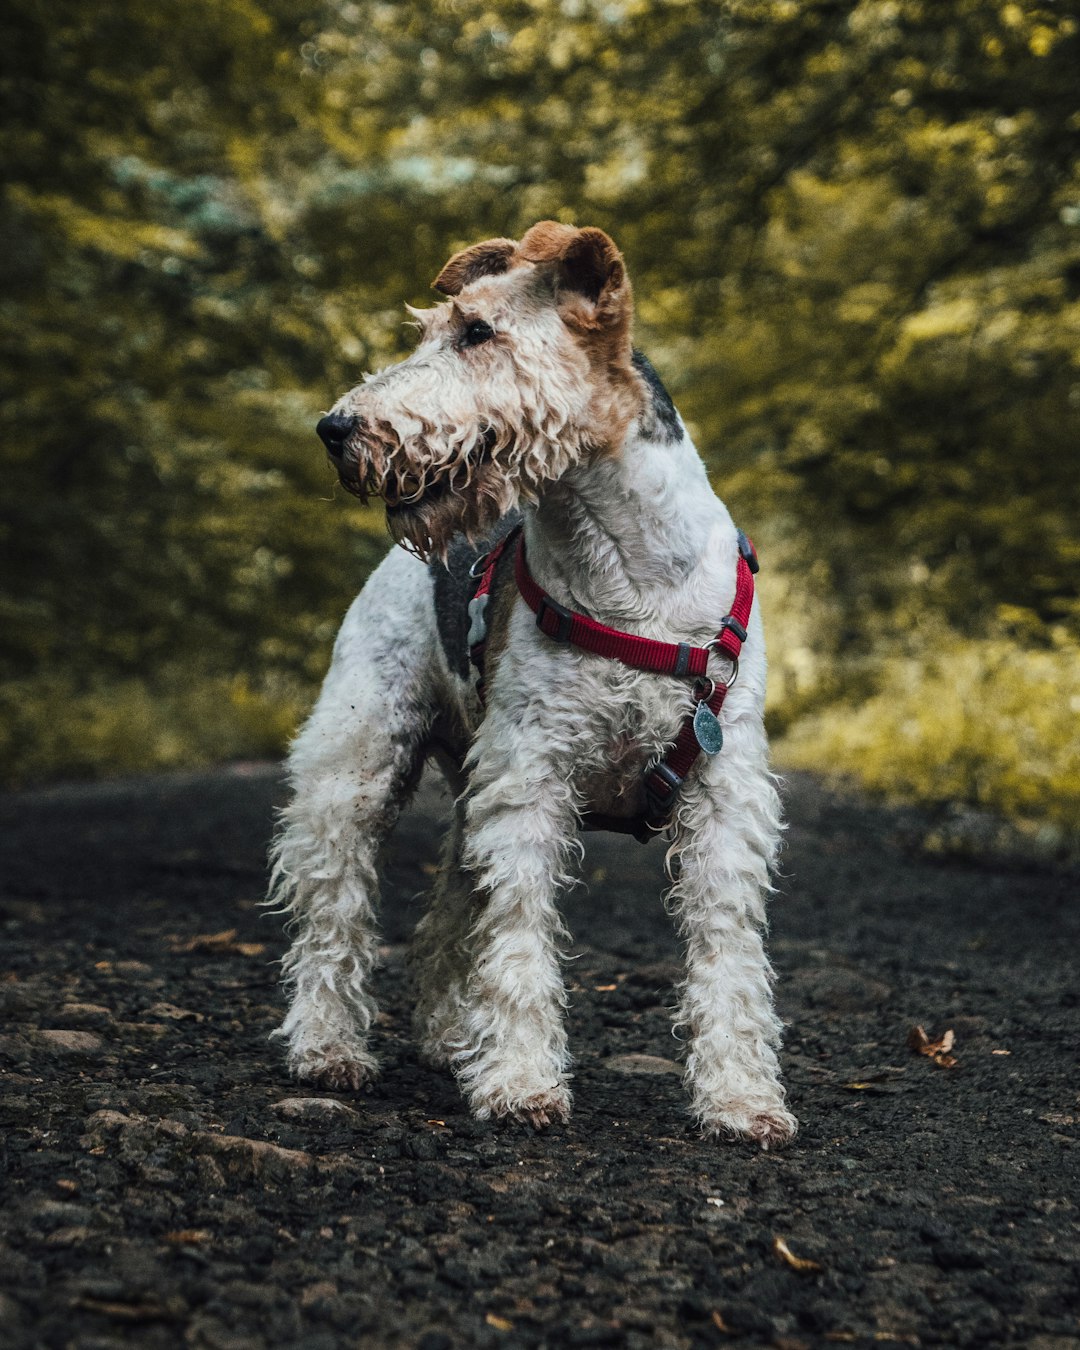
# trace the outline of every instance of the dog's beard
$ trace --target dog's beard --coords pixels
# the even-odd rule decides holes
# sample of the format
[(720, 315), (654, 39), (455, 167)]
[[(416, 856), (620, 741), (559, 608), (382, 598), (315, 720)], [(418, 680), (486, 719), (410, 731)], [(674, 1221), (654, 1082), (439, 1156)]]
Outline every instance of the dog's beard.
[(396, 543), (423, 558), (444, 557), (455, 534), (465, 534), (472, 542), (483, 538), (503, 515), (521, 501), (535, 502), (546, 484), (560, 477), (578, 457), (569, 438), (555, 439), (536, 429), (487, 427), (471, 442), (458, 436), (457, 445), (447, 456), (444, 443), (437, 455), (427, 441), (400, 443), (389, 423), (368, 419), (366, 439), (354, 451), (355, 459), (338, 470), (344, 487), (366, 503), (369, 496), (382, 497), (386, 504), (388, 529)]
[(387, 504), (386, 517), (389, 532), (396, 543), (425, 560), (436, 556), (445, 560), (450, 543), (455, 535), (465, 534), (473, 543), (488, 534), (500, 518), (514, 506), (518, 498), (518, 484), (503, 473), (493, 464), (486, 464), (474, 472), (466, 491), (458, 490), (452, 481), (437, 481), (430, 490), (412, 499), (404, 498), (393, 504)]

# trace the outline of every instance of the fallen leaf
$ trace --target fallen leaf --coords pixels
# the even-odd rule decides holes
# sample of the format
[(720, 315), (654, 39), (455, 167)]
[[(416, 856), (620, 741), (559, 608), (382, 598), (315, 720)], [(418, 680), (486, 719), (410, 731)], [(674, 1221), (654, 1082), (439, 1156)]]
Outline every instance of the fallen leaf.
[(265, 943), (236, 942), (237, 929), (233, 928), (212, 934), (201, 934), (185, 940), (175, 936), (170, 937), (170, 949), (174, 954), (197, 953), (216, 953), (237, 954), (248, 957), (260, 956), (265, 950)]
[(883, 1071), (869, 1074), (865, 1078), (844, 1083), (840, 1085), (843, 1089), (851, 1091), (862, 1091), (887, 1095), (901, 1090), (897, 1080), (899, 1076), (903, 1074), (905, 1069)]
[(158, 1320), (172, 1320), (173, 1314), (163, 1305), (156, 1302), (128, 1303), (98, 1299), (90, 1296), (83, 1296), (72, 1301), (72, 1307), (90, 1311), (119, 1320), (136, 1322)]
[(210, 951), (226, 949), (233, 943), (237, 936), (237, 929), (233, 928), (212, 934), (201, 934), (185, 940), (173, 934), (169, 939), (172, 951), (176, 953), (186, 953), (202, 951)]
[(779, 1256), (793, 1269), (802, 1272), (822, 1271), (822, 1266), (817, 1262), (809, 1259), (796, 1256), (791, 1250), (784, 1238), (776, 1236), (773, 1241), (773, 1250)]
[(954, 1045), (955, 1037), (952, 1029), (946, 1030), (938, 1041), (931, 1041), (923, 1025), (915, 1025), (910, 1031), (907, 1040), (908, 1047), (913, 1051), (928, 1058), (940, 1068), (952, 1068), (957, 1066), (958, 1060), (950, 1053)]
[(1007, 1049), (995, 1049), (990, 1052), (995, 1056), (1007, 1056), (1011, 1055), (1011, 1051)]
[(715, 1327), (720, 1331), (724, 1333), (730, 1334), (732, 1330), (724, 1320), (719, 1311), (714, 1310), (711, 1315), (711, 1319)]
[(501, 1331), (509, 1331), (513, 1330), (513, 1322), (490, 1312), (486, 1314), (485, 1321), (489, 1326)]
[(211, 1240), (211, 1234), (208, 1230), (194, 1229), (184, 1229), (169, 1232), (165, 1234), (163, 1240), (171, 1245), (197, 1245)]
[(606, 985), (599, 985), (593, 987), (596, 992), (609, 992), (614, 991), (618, 988), (618, 984), (608, 984)]

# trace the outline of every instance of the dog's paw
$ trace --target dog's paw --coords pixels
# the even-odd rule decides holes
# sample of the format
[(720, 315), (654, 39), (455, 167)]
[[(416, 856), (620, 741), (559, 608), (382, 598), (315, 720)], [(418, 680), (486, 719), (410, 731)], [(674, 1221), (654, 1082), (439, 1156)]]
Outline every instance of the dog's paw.
[(535, 1091), (502, 1089), (474, 1090), (470, 1095), (470, 1102), (474, 1115), (479, 1119), (513, 1119), (539, 1130), (555, 1124), (563, 1124), (569, 1120), (571, 1109), (571, 1094), (565, 1084), (560, 1083)]
[(377, 1059), (360, 1047), (339, 1042), (294, 1050), (288, 1056), (289, 1070), (298, 1079), (332, 1091), (357, 1091), (378, 1074)]
[(696, 1113), (704, 1136), (757, 1143), (764, 1151), (782, 1147), (793, 1139), (798, 1129), (798, 1120), (781, 1102), (764, 1109), (731, 1104), (723, 1108), (697, 1109)]

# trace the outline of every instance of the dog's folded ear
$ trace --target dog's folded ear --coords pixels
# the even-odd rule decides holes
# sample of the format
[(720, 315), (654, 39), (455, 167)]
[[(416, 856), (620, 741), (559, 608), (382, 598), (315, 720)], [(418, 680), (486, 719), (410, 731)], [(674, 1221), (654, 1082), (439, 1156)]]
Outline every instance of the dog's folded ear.
[(503, 274), (508, 270), (511, 258), (518, 247), (515, 241), (504, 238), (494, 238), (476, 244), (454, 255), (447, 263), (432, 284), (433, 288), (448, 296), (456, 296), (467, 285), (483, 276)]
[(554, 279), (557, 301), (563, 318), (571, 327), (593, 329), (628, 324), (631, 310), (630, 286), (621, 254), (611, 238), (602, 230), (590, 227), (580, 229), (553, 221), (543, 221), (532, 227), (519, 243), (517, 256), (523, 260), (550, 267)]

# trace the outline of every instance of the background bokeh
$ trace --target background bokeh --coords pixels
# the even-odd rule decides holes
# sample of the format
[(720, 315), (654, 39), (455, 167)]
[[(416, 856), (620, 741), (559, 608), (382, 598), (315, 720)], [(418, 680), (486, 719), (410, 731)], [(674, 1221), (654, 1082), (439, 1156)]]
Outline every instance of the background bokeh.
[(409, 350), (402, 302), (430, 303), (429, 281), (452, 250), (486, 235), (517, 235), (543, 216), (605, 227), (624, 249), (639, 297), (638, 335), (691, 424), (718, 488), (760, 545), (772, 660), (770, 715), (780, 764), (848, 772), (890, 792), (990, 808), (1053, 841), (1076, 833), (1080, 791), (1080, 21), (1077, 4), (952, 0), (434, 0), (413, 4), (280, 0), (9, 0), (0, 23), (3, 167), (0, 334), (4, 352), (0, 751), (8, 784), (279, 752), (315, 692), (342, 611), (388, 543), (379, 514), (340, 497), (311, 429), (318, 415), (361, 373)]

